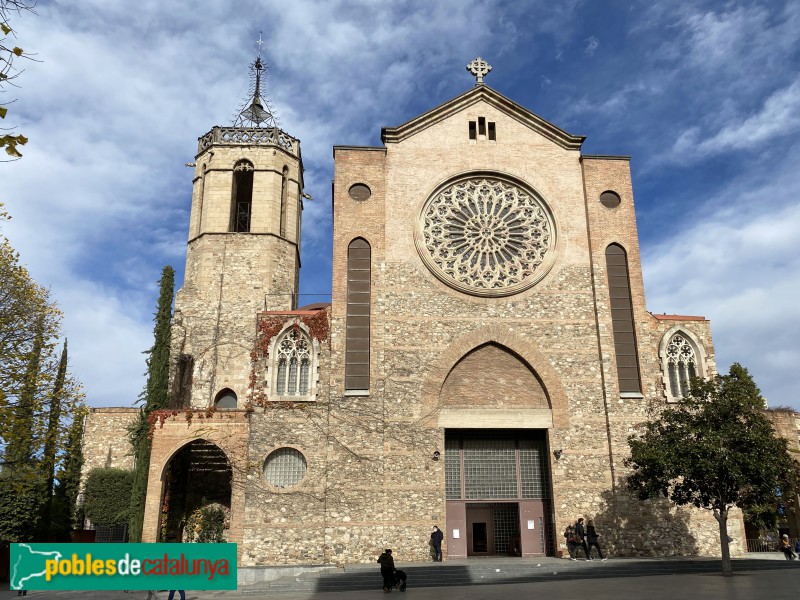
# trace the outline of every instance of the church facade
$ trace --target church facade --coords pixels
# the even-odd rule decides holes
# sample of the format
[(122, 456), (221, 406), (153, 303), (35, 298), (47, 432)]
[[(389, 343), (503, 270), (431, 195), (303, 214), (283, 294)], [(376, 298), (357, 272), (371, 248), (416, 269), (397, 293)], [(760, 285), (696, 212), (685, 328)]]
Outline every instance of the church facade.
[[(225, 508), (227, 540), (239, 543), (240, 568), (373, 562), (380, 549), (391, 547), (401, 561), (427, 560), (432, 525), (445, 531), (445, 558), (500, 555), (539, 556), (565, 553), (564, 528), (578, 517), (593, 518), (611, 555), (716, 555), (719, 551), (718, 525), (708, 513), (635, 500), (625, 489), (627, 438), (649, 417), (684, 394), (690, 377), (716, 374), (710, 324), (704, 317), (651, 314), (646, 307), (628, 157), (582, 155), (583, 138), (562, 130), (484, 84), (489, 66), (479, 59), (470, 64), (476, 86), (405, 124), (381, 130), (381, 147), (334, 146), (332, 303), (297, 307), (304, 177), (299, 140), (262, 122), (214, 128), (200, 139), (195, 165), (185, 280), (176, 298), (172, 342), (172, 395), (177, 409), (156, 416), (143, 541), (186, 540), (185, 515), (208, 504)], [(745, 541), (740, 517), (728, 523), (734, 556)], [(257, 86), (250, 117), (262, 109)]]

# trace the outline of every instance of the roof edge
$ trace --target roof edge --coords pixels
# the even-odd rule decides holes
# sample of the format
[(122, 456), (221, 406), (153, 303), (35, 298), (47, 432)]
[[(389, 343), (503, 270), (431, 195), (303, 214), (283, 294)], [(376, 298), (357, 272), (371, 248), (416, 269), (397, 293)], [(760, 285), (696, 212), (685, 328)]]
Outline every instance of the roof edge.
[(567, 150), (579, 150), (586, 137), (571, 134), (509, 99), (487, 85), (479, 85), (409, 121), (396, 127), (386, 127), (382, 129), (381, 140), (384, 144), (400, 142), (417, 133), (482, 100)]

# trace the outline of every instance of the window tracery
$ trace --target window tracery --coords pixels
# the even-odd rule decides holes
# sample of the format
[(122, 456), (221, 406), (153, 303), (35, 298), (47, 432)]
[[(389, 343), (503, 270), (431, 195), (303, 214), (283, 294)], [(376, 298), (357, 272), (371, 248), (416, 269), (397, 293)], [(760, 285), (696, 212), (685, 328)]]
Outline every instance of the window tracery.
[(304, 396), (308, 395), (310, 390), (311, 348), (311, 342), (299, 328), (292, 328), (278, 340), (276, 347), (277, 351), (276, 361), (277, 369), (275, 388), (276, 394), (281, 397)]
[(698, 376), (697, 356), (692, 345), (684, 335), (678, 333), (671, 337), (666, 351), (668, 378), (670, 395), (675, 399), (684, 398), (688, 393), (691, 379)]
[(523, 290), (533, 285), (547, 273), (554, 259), (556, 236), (554, 220), (544, 202), (532, 191), (515, 182), (500, 176), (473, 176), (461, 178), (442, 187), (429, 198), (421, 212), (417, 233), (417, 248), (427, 267), (443, 282), (463, 292), (481, 296), (506, 296)]

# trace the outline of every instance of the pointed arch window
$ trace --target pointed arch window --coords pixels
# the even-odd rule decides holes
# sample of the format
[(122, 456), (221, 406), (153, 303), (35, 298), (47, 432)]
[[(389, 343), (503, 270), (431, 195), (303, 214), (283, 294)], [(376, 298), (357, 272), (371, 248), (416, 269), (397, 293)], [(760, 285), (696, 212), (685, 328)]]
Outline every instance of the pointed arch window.
[(254, 168), (252, 163), (246, 160), (241, 160), (236, 163), (233, 172), (232, 199), (232, 206), (230, 224), (230, 232), (249, 232), (251, 223), (253, 184)]
[(689, 394), (692, 378), (705, 376), (703, 364), (702, 350), (691, 334), (684, 331), (678, 331), (673, 333), (668, 333), (662, 342), (661, 349), (662, 368), (664, 375), (664, 382), (668, 400), (674, 402), (678, 401)]
[(620, 394), (641, 394), (640, 374), (638, 360), (637, 343), (634, 325), (627, 255), (623, 247), (617, 244), (611, 244), (605, 250), (613, 333), (619, 389)]
[(237, 395), (230, 389), (227, 388), (220, 391), (217, 395), (215, 401), (215, 407), (218, 409), (236, 409), (238, 406), (238, 402)]
[(292, 327), (278, 341), (276, 347), (276, 370), (275, 393), (281, 397), (296, 397), (307, 396), (310, 391), (310, 377), (312, 357), (312, 345), (310, 339), (298, 327)]

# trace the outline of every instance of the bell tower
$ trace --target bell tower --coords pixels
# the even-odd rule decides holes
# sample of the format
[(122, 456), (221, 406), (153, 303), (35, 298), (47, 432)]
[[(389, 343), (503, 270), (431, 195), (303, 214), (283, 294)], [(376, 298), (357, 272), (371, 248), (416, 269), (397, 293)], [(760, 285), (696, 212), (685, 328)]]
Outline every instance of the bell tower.
[(296, 308), (300, 262), (301, 215), (303, 207), (303, 168), (299, 141), (280, 129), (273, 108), (262, 96), (266, 73), (260, 50), (251, 67), (251, 83), (248, 95), (230, 127), (216, 126), (200, 138), (196, 157), (184, 283), (176, 296), (171, 352), (172, 398), (176, 406), (242, 408), (247, 400), (250, 371), (250, 353), (255, 342), (257, 314), (265, 310), (292, 310)]

